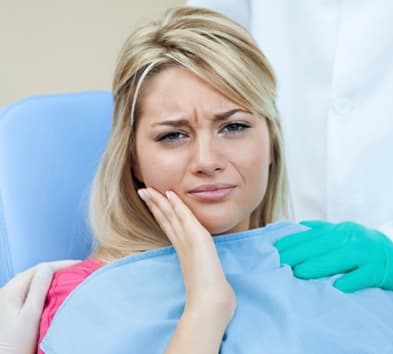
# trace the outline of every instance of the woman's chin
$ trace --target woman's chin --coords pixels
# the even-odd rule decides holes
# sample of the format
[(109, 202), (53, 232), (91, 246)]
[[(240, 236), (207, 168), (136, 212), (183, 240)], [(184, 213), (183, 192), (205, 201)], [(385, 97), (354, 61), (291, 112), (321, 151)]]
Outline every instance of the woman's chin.
[[(197, 210), (190, 208), (193, 211), (194, 215), (198, 220), (208, 231), (213, 236), (230, 233), (244, 231), (249, 228), (249, 220), (250, 214), (246, 211), (242, 210), (234, 212), (231, 208), (225, 208), (225, 206), (221, 206), (223, 207), (207, 208), (205, 210), (197, 209)], [(226, 213), (222, 211), (227, 210)]]
[(248, 222), (247, 224), (243, 223), (234, 224), (233, 222), (223, 223), (224, 222), (218, 223), (205, 223), (201, 222), (203, 226), (207, 229), (212, 236), (217, 236), (225, 234), (237, 232), (244, 231), (248, 229)]

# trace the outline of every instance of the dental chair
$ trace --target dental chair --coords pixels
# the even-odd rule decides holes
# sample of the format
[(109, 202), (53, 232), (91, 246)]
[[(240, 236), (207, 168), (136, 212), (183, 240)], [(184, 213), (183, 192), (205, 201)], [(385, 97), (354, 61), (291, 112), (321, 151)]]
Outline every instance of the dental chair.
[(82, 259), (88, 256), (92, 248), (92, 237), (89, 229), (87, 216), (89, 196), (91, 185), (110, 132), (113, 103), (110, 92), (96, 92), (80, 93), (30, 97), (0, 109), (0, 288), (17, 273), (40, 262), (62, 259)]

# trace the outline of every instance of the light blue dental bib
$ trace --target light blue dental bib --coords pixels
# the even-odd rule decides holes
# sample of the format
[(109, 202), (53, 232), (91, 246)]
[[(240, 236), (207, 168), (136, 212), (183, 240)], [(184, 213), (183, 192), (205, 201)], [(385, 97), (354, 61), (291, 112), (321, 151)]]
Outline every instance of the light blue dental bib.
[[(290, 268), (286, 266), (281, 267), (278, 253), (272, 245), (278, 238), (307, 228), (288, 222), (280, 222), (266, 227), (213, 238), (227, 278), (236, 293), (237, 305), (236, 312), (225, 333), (220, 350), (222, 354), (375, 354), (393, 354), (393, 292), (376, 289), (363, 290), (349, 295), (340, 292), (332, 287), (333, 278), (305, 281), (294, 278)], [(103, 267), (93, 274), (74, 290), (59, 309), (41, 345), (46, 354), (84, 354), (88, 353), (103, 354), (147, 354), (164, 353), (183, 311), (185, 296), (183, 280), (174, 247), (168, 247), (124, 258)]]

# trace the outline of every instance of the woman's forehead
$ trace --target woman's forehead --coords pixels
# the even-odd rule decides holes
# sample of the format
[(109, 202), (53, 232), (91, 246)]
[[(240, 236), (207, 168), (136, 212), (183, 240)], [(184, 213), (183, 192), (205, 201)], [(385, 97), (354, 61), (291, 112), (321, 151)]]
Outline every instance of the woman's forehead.
[(176, 119), (189, 118), (193, 117), (196, 118), (200, 115), (205, 115), (211, 118), (217, 114), (236, 109), (243, 109), (239, 105), (229, 99), (205, 82), (189, 70), (177, 67), (173, 67), (164, 70), (153, 77), (146, 87), (141, 104), (144, 118), (151, 120), (159, 120), (163, 117)]

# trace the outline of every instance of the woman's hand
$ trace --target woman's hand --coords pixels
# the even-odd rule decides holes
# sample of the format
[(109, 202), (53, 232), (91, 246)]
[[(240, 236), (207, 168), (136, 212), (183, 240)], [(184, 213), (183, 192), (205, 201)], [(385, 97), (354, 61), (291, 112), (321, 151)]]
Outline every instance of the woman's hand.
[(217, 353), (225, 330), (235, 311), (236, 302), (234, 293), (223, 272), (212, 237), (208, 231), (203, 227), (191, 211), (175, 193), (168, 191), (165, 196), (151, 188), (137, 191), (145, 202), (177, 252), (184, 280), (186, 292), (186, 303), (184, 313), (169, 347), (167, 353), (187, 352), (192, 353)]
[(0, 290), (0, 354), (24, 354), (35, 353), (36, 349), (40, 319), (45, 299), (54, 271), (69, 267), (79, 261), (59, 261), (50, 263), (41, 264), (15, 276)]

